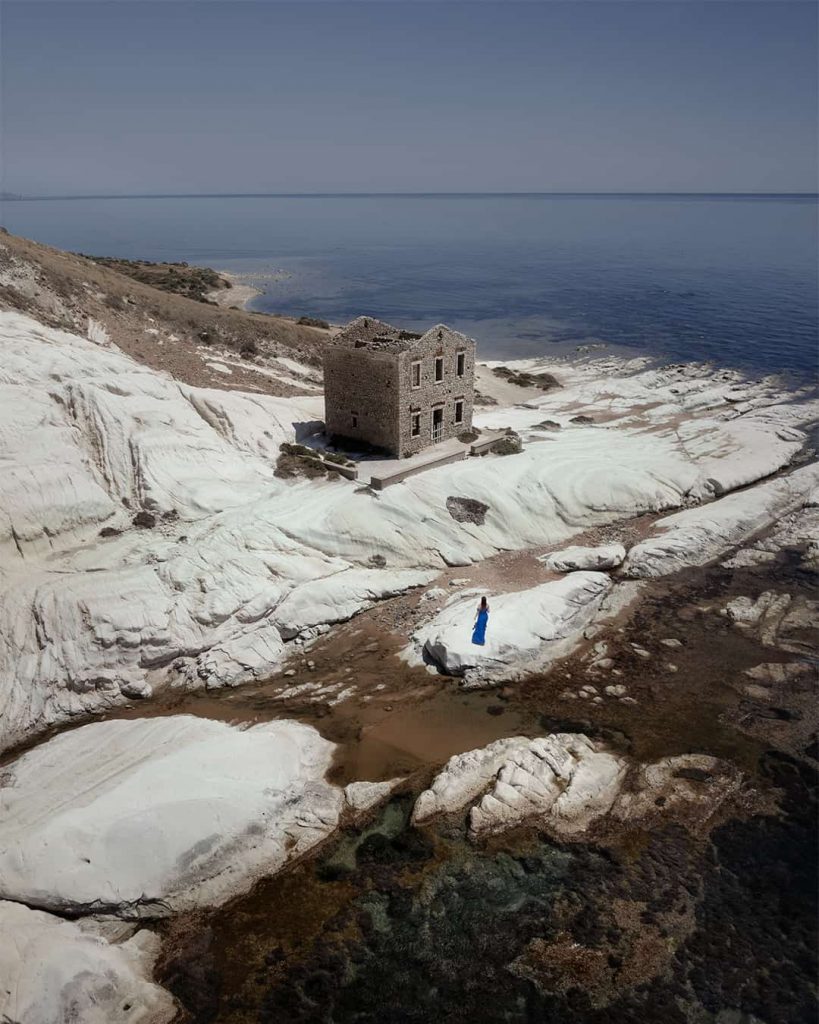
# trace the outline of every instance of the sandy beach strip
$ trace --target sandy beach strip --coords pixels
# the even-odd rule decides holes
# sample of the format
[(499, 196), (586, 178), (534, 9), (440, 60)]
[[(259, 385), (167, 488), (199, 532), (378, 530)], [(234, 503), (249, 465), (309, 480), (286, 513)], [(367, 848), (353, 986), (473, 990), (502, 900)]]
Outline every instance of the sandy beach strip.
[(252, 299), (257, 296), (262, 294), (261, 290), (251, 285), (244, 283), (241, 276), (220, 270), (216, 272), (222, 277), (230, 281), (232, 287), (216, 289), (207, 294), (207, 298), (225, 308), (247, 309)]

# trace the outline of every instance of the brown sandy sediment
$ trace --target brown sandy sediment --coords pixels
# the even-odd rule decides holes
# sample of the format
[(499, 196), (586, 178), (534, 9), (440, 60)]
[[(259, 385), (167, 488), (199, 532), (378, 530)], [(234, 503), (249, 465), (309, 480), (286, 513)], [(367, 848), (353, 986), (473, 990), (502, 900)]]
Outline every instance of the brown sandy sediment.
[[(590, 666), (588, 643), (545, 674), (488, 691), (463, 692), (456, 681), (404, 663), (396, 657), (418, 620), (433, 610), (417, 591), (376, 605), (300, 651), (294, 644), (289, 664), (296, 673), (229, 689), (192, 693), (165, 691), (150, 702), (112, 712), (111, 717), (189, 713), (241, 723), (288, 717), (308, 722), (339, 746), (331, 781), (406, 777), (410, 795), (422, 789), (447, 757), (509, 735), (541, 735), (557, 730), (582, 731), (643, 762), (692, 751), (721, 758), (739, 767), (747, 778), (741, 802), (724, 807), (708, 827), (719, 825), (730, 814), (745, 816), (754, 808), (774, 809), (777, 794), (759, 773), (759, 763), (773, 748), (804, 760), (815, 721), (800, 691), (799, 717), (753, 717), (753, 728), (746, 727), (747, 705), (742, 689), (743, 671), (761, 663), (794, 658), (764, 646), (757, 635), (737, 629), (720, 611), (736, 594), (756, 595), (771, 587), (812, 596), (814, 578), (784, 554), (774, 564), (731, 570), (712, 565), (643, 584), (642, 599), (592, 638), (606, 643), (614, 666), (603, 673)], [(321, 867), (347, 833), (341, 832), (299, 862), (218, 910), (186, 915), (158, 925), (166, 942), (157, 978), (187, 1005), (191, 1019), (233, 1024), (257, 1020), (268, 991), (297, 984), (298, 967), (337, 945), (354, 948), (363, 940), (354, 916), (362, 885), (395, 885), (394, 876), (346, 874), (326, 878)], [(606, 838), (623, 879), (613, 893), (627, 892), (608, 926), (621, 934), (611, 947), (619, 967), (613, 968), (591, 940), (581, 942), (576, 957), (559, 937), (509, 951), (523, 975), (552, 992), (585, 976), (598, 1004), (605, 1005), (627, 986), (644, 984), (667, 970), (671, 953), (690, 939), (700, 893), (674, 887), (672, 878), (663, 899), (674, 900), (674, 912), (650, 911), (642, 874), (649, 851), (653, 862), (675, 864), (684, 846), (694, 878), (707, 848), (707, 834), (688, 840), (667, 827), (673, 820), (650, 831), (635, 826)], [(538, 552), (502, 553), (478, 566), (448, 569), (434, 583), (457, 595), (449, 580), (461, 578), (491, 591), (533, 585), (551, 576), (536, 558)], [(418, 892), (428, 871), (443, 869), (450, 857), (464, 855), (432, 835), (431, 853), (401, 876), (403, 891)], [(625, 684), (636, 703), (567, 701), (560, 694), (588, 682), (602, 690), (610, 681)], [(481, 844), (486, 856), (524, 856), (529, 847), (540, 849), (538, 836), (525, 831)], [(582, 540), (592, 542), (642, 533), (645, 517), (587, 533)], [(333, 703), (340, 689), (314, 704), (309, 691), (282, 698), (283, 692), (308, 684), (353, 690), (346, 699)], [(582, 913), (578, 895), (568, 895), (561, 913), (570, 924)], [(671, 649), (660, 642), (671, 637), (682, 645)], [(787, 709), (790, 698), (785, 692), (776, 698)], [(635, 653), (633, 643), (649, 653), (648, 659)]]
[[(771, 584), (771, 577), (795, 592), (810, 592), (813, 582), (780, 561), (777, 566), (729, 571), (716, 566), (688, 571), (647, 586), (642, 601), (603, 634), (615, 665), (637, 704), (565, 702), (559, 694), (569, 685), (592, 680), (586, 651), (578, 651), (545, 675), (488, 692), (461, 693), (456, 682), (407, 667), (394, 657), (401, 638), (385, 629), (385, 616), (408, 614), (409, 598), (399, 598), (363, 614), (318, 644), (307, 655), (317, 666), (286, 680), (290, 683), (351, 668), (357, 684), (356, 695), (312, 719), (318, 729), (340, 743), (336, 780), (412, 773), (411, 790), (415, 793), (449, 754), (479, 746), (498, 736), (580, 729), (643, 762), (690, 751), (709, 754), (736, 764), (746, 777), (740, 800), (720, 809), (709, 830), (734, 815), (775, 814), (777, 794), (759, 773), (760, 761), (773, 749), (789, 748), (805, 759), (805, 742), (792, 743), (787, 730), (809, 731), (817, 723), (762, 719), (761, 732), (752, 733), (738, 725), (735, 714), (743, 699), (736, 685), (745, 669), (777, 656), (756, 637), (738, 631), (719, 611), (726, 600), (738, 593), (755, 593)], [(684, 839), (670, 817), (646, 829), (641, 825), (613, 832), (608, 842), (621, 876), (606, 914), (619, 937), (608, 945), (580, 939), (575, 920), (582, 915), (582, 892), (569, 892), (554, 912), (572, 928), (572, 942), (557, 935), (509, 952), (518, 972), (549, 992), (569, 989), (584, 977), (595, 1004), (603, 1007), (633, 985), (645, 984), (667, 971), (671, 957), (697, 929), (696, 908), (704, 895), (695, 882), (707, 862), (708, 832)], [(165, 964), (159, 978), (179, 995), (190, 978), (190, 961), (205, 958), (215, 979), (213, 1020), (227, 1024), (255, 1020), (266, 992), (299, 984), (299, 965), (336, 954), (316, 952), (363, 942), (353, 910), (361, 896), (359, 875), (324, 876), (316, 866), (327, 859), (332, 840), (313, 856), (216, 912), (197, 916), (198, 934), (211, 936), (193, 957), (184, 920), (166, 926)], [(427, 872), (439, 870), (456, 851), (432, 830), (430, 853), (402, 877), (402, 891), (419, 892)], [(525, 856), (540, 846), (529, 829), (480, 844), (488, 856)], [(686, 857), (686, 874), (657, 880), (645, 875), (647, 856), (654, 869)], [(392, 876), (375, 874), (368, 884), (393, 885)], [(209, 702), (234, 701), (233, 692), (209, 695)], [(659, 641), (674, 637), (683, 646), (670, 650)], [(650, 652), (650, 659), (639, 657), (631, 647), (635, 643)], [(252, 687), (257, 696), (275, 683)], [(673, 657), (678, 669), (674, 674), (666, 667)]]
[[(228, 308), (167, 291), (97, 262), (6, 233), (0, 233), (0, 308), (29, 314), (47, 325), (85, 335), (91, 320), (103, 327), (111, 341), (138, 362), (171, 375), (185, 384), (228, 390), (240, 389), (263, 394), (292, 395), (306, 392), (298, 385), (256, 370), (263, 370), (275, 356), (286, 356), (318, 369), (321, 363), (321, 351), (333, 331), (296, 323), (295, 319)], [(232, 352), (239, 363), (228, 376), (207, 365), (223, 352)]]

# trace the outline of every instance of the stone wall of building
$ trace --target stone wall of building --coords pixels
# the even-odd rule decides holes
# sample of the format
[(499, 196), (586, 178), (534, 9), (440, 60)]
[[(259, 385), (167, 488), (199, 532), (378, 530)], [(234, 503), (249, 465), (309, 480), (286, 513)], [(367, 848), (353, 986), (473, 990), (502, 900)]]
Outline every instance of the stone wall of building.
[(364, 442), (394, 453), (400, 452), (400, 440), (398, 435), (399, 403), (398, 359), (395, 353), (374, 351), (364, 348), (348, 348), (331, 344), (324, 351), (325, 429), (328, 436)]
[[(432, 409), (443, 405), (443, 425), (441, 441), (471, 429), (473, 409), (475, 361), (475, 342), (463, 335), (445, 329), (429, 331), (411, 350), (398, 354), (400, 405), (398, 412), (398, 430), (397, 453), (402, 457), (414, 454), (432, 444)], [(419, 361), (421, 365), (420, 387), (412, 388), (412, 364)], [(435, 382), (435, 359), (440, 356), (444, 359), (443, 381)], [(412, 416), (415, 412), (420, 414), (420, 434), (412, 437)], [(463, 401), (463, 421), (455, 423), (455, 404), (458, 399)], [(457, 353), (464, 353), (464, 376), (457, 376)]]

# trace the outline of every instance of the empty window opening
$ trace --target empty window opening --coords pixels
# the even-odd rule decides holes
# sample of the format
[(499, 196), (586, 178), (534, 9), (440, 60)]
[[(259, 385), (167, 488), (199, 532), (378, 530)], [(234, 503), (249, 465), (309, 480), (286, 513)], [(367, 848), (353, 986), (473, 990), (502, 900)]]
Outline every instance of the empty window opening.
[(465, 353), (460, 352), (457, 353), (456, 366), (456, 370), (457, 376), (462, 377), (465, 373)]
[(435, 383), (443, 381), (444, 371), (444, 358), (441, 356), (435, 358)]
[(433, 441), (441, 440), (443, 436), (443, 407), (437, 407), (432, 410), (432, 415), (431, 436)]
[(413, 413), (411, 416), (411, 437), (419, 437), (421, 432), (421, 413)]
[(455, 403), (455, 423), (459, 424), (463, 422), (463, 414), (464, 404), (463, 400), (457, 400)]
[(412, 388), (419, 388), (421, 384), (421, 361), (416, 361), (411, 364), (411, 384)]
[(354, 411), (351, 414), (351, 423), (352, 427), (358, 427), (358, 413)]

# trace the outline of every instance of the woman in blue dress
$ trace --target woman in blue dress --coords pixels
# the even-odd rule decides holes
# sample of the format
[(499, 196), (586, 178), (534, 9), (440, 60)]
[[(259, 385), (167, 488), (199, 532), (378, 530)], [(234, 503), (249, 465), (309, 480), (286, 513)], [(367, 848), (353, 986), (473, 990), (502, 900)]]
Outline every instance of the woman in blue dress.
[(472, 643), (483, 646), (485, 643), (485, 637), (489, 614), (489, 608), (486, 597), (483, 596), (477, 610), (476, 615), (475, 623), (472, 636)]

